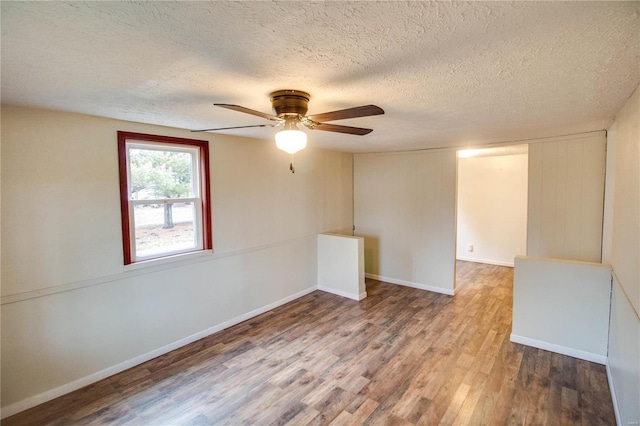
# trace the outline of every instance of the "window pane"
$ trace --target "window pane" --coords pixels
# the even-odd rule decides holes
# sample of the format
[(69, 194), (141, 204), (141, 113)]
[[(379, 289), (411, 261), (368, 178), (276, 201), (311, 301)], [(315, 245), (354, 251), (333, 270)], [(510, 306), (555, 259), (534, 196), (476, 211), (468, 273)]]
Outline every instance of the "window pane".
[(187, 198), (194, 197), (193, 190), (193, 176), (192, 163), (193, 154), (188, 152), (131, 148), (129, 152), (130, 168), (129, 198), (137, 200), (171, 198)]
[(140, 258), (194, 249), (197, 245), (194, 231), (195, 213), (193, 203), (167, 203), (161, 204), (138, 205), (134, 206), (135, 242), (136, 258)]

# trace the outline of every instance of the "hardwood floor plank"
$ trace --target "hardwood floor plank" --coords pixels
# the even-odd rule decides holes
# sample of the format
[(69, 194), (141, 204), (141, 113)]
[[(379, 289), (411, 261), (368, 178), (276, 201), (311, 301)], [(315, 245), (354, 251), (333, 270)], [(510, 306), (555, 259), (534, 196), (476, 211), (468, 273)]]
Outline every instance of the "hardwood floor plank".
[(296, 415), (290, 420), (283, 424), (290, 425), (305, 425), (313, 423), (315, 419), (319, 416), (320, 413), (312, 407), (307, 407)]
[(602, 366), (510, 342), (513, 269), (458, 261), (456, 296), (449, 296), (367, 279), (367, 298), (359, 302), (318, 291), (109, 378), (4, 420), (3, 425), (58, 425), (93, 424), (152, 425), (165, 424), (196, 425), (285, 425), (398, 425), (421, 424), (482, 425), (525, 424), (530, 425), (616, 424), (605, 370)]
[(342, 411), (331, 423), (328, 424), (331, 426), (338, 426), (354, 424), (353, 418), (352, 414), (346, 411)]
[(358, 408), (353, 414), (351, 419), (353, 423), (351, 424), (360, 424), (364, 423), (377, 408), (379, 406), (378, 402), (367, 398)]
[(448, 407), (441, 420), (440, 419), (440, 424), (449, 425), (453, 423), (457, 416), (471, 388), (469, 385), (462, 383), (458, 387)]
[(487, 376), (481, 372), (475, 374), (473, 381), (470, 384), (470, 389), (456, 417), (453, 422), (453, 424), (460, 425), (467, 425), (472, 424), (471, 420), (474, 410), (483, 394)]

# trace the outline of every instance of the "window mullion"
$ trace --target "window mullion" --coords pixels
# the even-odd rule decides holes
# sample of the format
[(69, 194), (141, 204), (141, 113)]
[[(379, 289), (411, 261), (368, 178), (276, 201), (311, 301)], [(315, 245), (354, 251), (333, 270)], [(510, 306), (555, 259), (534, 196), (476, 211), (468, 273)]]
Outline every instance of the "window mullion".
[(155, 199), (131, 200), (129, 201), (135, 205), (156, 204), (167, 204), (186, 203), (199, 202), (201, 198), (177, 198)]

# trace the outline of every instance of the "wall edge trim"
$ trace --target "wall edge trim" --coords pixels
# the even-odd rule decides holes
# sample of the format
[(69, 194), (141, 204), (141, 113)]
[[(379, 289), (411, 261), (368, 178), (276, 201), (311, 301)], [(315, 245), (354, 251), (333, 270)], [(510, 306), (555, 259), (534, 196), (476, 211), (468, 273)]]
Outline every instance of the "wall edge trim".
[(389, 283), (394, 284), (401, 285), (414, 288), (448, 295), (452, 296), (456, 293), (453, 289), (449, 289), (412, 282), (368, 273), (365, 273), (365, 278), (368, 278)]
[(613, 379), (609, 362), (608, 358), (605, 364), (607, 378), (609, 386), (616, 420), (616, 424), (619, 426), (622, 426), (620, 418), (620, 414)]
[(99, 381), (157, 357), (240, 323), (290, 302), (318, 290), (316, 285), (303, 290), (264, 306), (240, 315), (196, 333), (130, 359), (49, 390), (6, 406), (0, 407), (2, 420), (21, 412)]
[(572, 357), (604, 365), (607, 363), (607, 356), (584, 351), (559, 345), (526, 337), (511, 333), (510, 338), (511, 342), (525, 345)]
[(637, 320), (640, 321), (640, 315), (637, 310), (635, 306), (622, 283), (619, 279), (614, 269), (612, 267), (612, 274), (613, 280), (618, 286), (621, 290), (625, 297), (631, 309), (635, 315)]
[(318, 284), (317, 288), (318, 290), (354, 300), (359, 301), (367, 297), (367, 293), (365, 292), (359, 294), (355, 294), (346, 292), (339, 290), (334, 289)]

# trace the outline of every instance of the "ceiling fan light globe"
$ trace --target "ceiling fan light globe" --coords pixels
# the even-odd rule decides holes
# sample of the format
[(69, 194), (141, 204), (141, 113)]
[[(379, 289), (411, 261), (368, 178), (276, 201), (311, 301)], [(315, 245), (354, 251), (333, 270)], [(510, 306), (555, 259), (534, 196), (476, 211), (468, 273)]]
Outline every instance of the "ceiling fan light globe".
[(293, 154), (305, 148), (307, 144), (307, 134), (300, 130), (283, 130), (275, 134), (276, 147), (290, 154)]

